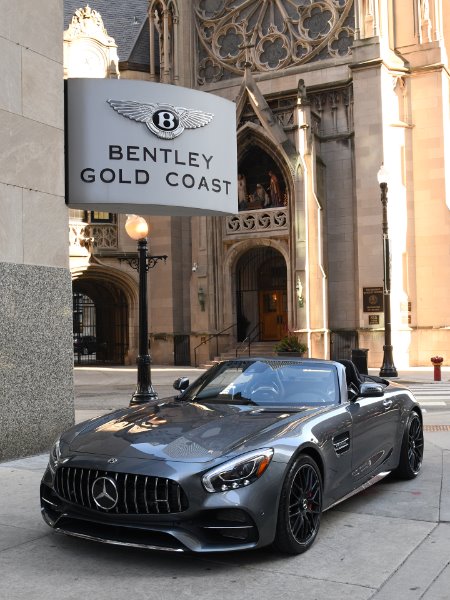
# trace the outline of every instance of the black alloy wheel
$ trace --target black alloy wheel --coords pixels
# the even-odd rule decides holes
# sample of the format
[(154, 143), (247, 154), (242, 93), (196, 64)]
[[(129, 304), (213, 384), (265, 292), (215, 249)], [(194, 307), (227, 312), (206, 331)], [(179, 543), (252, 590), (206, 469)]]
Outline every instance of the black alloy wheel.
[(423, 428), (421, 420), (419, 416), (416, 412), (412, 412), (408, 418), (403, 437), (399, 465), (395, 473), (399, 477), (403, 479), (413, 479), (418, 475), (421, 469), (423, 459), (424, 445)]
[(313, 543), (319, 530), (322, 506), (322, 480), (319, 468), (313, 459), (303, 454), (293, 464), (284, 482), (281, 495), (276, 534), (274, 544), (279, 551), (290, 554), (299, 554), (307, 550)]

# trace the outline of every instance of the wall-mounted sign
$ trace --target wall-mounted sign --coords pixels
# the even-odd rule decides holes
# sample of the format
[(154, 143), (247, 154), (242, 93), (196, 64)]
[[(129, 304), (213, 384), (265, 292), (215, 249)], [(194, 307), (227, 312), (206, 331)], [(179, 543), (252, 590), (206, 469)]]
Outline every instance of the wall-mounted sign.
[(383, 287), (363, 287), (363, 312), (376, 312), (378, 313), (383, 312), (384, 308), (383, 299)]
[(66, 83), (66, 174), (66, 200), (69, 207), (101, 211), (163, 215), (228, 214), (237, 212), (237, 154), (235, 104), (214, 95), (176, 86), (139, 81), (106, 79), (69, 79)]
[(377, 314), (369, 314), (369, 325), (379, 325), (380, 321), (379, 315)]

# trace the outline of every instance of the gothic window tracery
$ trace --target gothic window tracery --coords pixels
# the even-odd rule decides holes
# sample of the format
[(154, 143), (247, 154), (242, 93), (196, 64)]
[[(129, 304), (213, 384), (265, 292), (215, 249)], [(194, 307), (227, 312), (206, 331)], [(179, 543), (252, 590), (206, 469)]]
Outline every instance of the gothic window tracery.
[(201, 85), (218, 81), (243, 72), (247, 63), (254, 71), (266, 72), (302, 64), (312, 60), (350, 56), (354, 35), (354, 0), (267, 0), (263, 2), (256, 0), (195, 0), (196, 25), (199, 45), (198, 81)]

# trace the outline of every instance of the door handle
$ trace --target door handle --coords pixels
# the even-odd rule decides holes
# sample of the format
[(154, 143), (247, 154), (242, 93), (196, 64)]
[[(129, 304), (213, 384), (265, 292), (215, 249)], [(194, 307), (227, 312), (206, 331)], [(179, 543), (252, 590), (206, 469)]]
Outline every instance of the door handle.
[(386, 399), (384, 400), (383, 401), (383, 406), (387, 409), (389, 409), (392, 405), (392, 399)]

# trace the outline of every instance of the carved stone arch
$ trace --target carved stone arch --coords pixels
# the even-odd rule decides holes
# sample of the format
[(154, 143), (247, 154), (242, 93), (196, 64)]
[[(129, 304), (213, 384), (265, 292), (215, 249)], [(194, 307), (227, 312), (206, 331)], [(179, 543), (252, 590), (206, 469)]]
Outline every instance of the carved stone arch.
[(224, 268), (225, 272), (231, 272), (236, 269), (236, 265), (240, 257), (247, 252), (247, 251), (259, 246), (264, 246), (271, 247), (280, 252), (288, 265), (290, 259), (288, 246), (285, 240), (266, 238), (259, 239), (244, 240), (235, 244), (228, 249), (224, 257)]
[(138, 325), (138, 283), (133, 277), (122, 271), (113, 267), (91, 264), (86, 267), (76, 267), (71, 270), (74, 294), (83, 294), (91, 299), (96, 313), (96, 328), (95, 333), (97, 340), (97, 361), (103, 361), (118, 364), (132, 364), (137, 354), (138, 341), (137, 337)]
[(175, 0), (169, 0), (169, 2), (167, 4), (168, 9), (171, 10), (172, 13), (174, 17), (179, 18), (179, 13), (177, 3)]
[(137, 307), (138, 303), (138, 283), (133, 277), (121, 270), (113, 267), (94, 264), (91, 264), (86, 267), (81, 268), (77, 267), (71, 269), (72, 281), (75, 281), (81, 278), (87, 279), (92, 281), (95, 280), (105, 281), (113, 284), (119, 286), (124, 293), (131, 308)]
[(237, 314), (236, 295), (237, 289), (236, 285), (237, 275), (237, 267), (239, 259), (249, 251), (261, 247), (270, 247), (279, 252), (285, 261), (287, 273), (287, 286), (288, 314), (291, 314), (292, 309), (290, 301), (292, 293), (289, 272), (290, 254), (287, 240), (264, 238), (259, 239), (244, 240), (235, 244), (228, 248), (224, 255), (224, 272), (223, 288), (225, 293), (224, 302), (224, 322), (231, 323), (237, 323)]
[(296, 164), (293, 164), (289, 157), (279, 145), (274, 143), (267, 135), (264, 129), (259, 125), (251, 122), (247, 122), (237, 131), (238, 161), (241, 159), (245, 151), (252, 142), (259, 146), (268, 154), (272, 157), (279, 167), (287, 181), (292, 179), (296, 170)]

